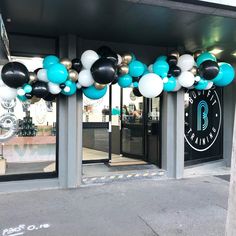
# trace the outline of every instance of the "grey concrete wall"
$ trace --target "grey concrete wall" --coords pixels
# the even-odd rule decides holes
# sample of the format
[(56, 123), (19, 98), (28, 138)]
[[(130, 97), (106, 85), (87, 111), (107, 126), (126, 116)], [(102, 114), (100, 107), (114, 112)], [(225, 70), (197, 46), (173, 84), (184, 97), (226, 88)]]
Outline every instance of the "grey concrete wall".
[(226, 166), (230, 167), (231, 163), (232, 145), (233, 129), (235, 105), (236, 105), (236, 81), (233, 82), (233, 83), (228, 86), (224, 88), (223, 93), (223, 156)]
[(167, 170), (167, 175), (172, 178), (178, 178), (178, 179), (183, 177), (184, 167), (184, 92), (185, 91), (181, 90), (176, 93), (163, 93), (162, 112), (162, 152), (161, 150), (162, 156), (162, 168)]

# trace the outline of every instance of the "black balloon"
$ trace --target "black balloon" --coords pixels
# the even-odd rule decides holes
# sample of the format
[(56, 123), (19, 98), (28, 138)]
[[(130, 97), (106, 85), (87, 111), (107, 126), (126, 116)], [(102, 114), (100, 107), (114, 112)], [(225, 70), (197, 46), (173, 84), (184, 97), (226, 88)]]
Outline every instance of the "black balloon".
[(119, 78), (117, 74), (116, 74), (115, 78), (112, 82), (111, 84), (113, 85), (117, 83), (118, 83), (118, 78)]
[(34, 96), (30, 93), (26, 93), (25, 96), (27, 99), (30, 99)]
[(177, 64), (177, 57), (172, 55), (171, 55), (167, 57), (167, 62), (171, 68), (171, 66), (176, 66)]
[(142, 76), (138, 76), (140, 77), (132, 77), (132, 82), (139, 82), (139, 80), (140, 80)]
[(49, 94), (48, 87), (47, 83), (42, 81), (36, 81), (36, 82), (32, 84), (32, 95), (33, 95), (39, 98), (44, 98)]
[(112, 52), (111, 48), (110, 48), (107, 46), (102, 46), (97, 49), (97, 54), (101, 57), (102, 57), (106, 54), (110, 52)]
[(108, 47), (107, 46), (104, 46), (100, 47), (97, 51), (98, 55), (102, 58), (106, 58), (112, 60), (116, 65), (118, 62), (118, 58), (117, 54)]
[(58, 86), (62, 89), (64, 89), (66, 86), (66, 84), (63, 83)]
[(181, 69), (177, 66), (176, 65), (171, 67), (170, 66), (169, 72), (172, 76), (177, 77), (181, 74)]
[(38, 68), (33, 71), (36, 73), (37, 76), (38, 71), (44, 68)]
[(142, 95), (139, 90), (138, 88), (133, 88), (133, 94), (137, 97), (141, 97)]
[(29, 81), (29, 73), (27, 69), (22, 63), (16, 62), (9, 62), (3, 66), (1, 75), (2, 77), (3, 82), (7, 85), (12, 88), (16, 88), (20, 87)]
[(115, 79), (116, 73), (116, 67), (114, 63), (110, 60), (106, 58), (99, 58), (93, 65), (92, 64), (91, 71), (94, 81), (100, 84), (107, 84), (111, 82)]
[(215, 78), (218, 75), (219, 71), (219, 67), (217, 63), (217, 62), (209, 60), (202, 62), (201, 65), (199, 67), (199, 73), (200, 77), (202, 77), (207, 80), (211, 80)]
[(57, 95), (49, 93), (46, 97), (42, 98), (46, 101), (55, 101), (55, 100), (57, 96)]
[(72, 67), (71, 68), (75, 70), (79, 73), (80, 72), (82, 68), (82, 64), (80, 60), (81, 59), (76, 58), (72, 60)]

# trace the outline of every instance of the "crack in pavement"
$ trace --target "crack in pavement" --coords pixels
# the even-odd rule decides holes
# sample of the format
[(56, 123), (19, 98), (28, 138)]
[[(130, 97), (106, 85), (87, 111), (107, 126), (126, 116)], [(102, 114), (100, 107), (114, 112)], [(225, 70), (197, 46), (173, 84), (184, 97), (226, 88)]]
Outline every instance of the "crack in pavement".
[(145, 225), (150, 229), (151, 229), (151, 230), (154, 234), (156, 236), (161, 236), (150, 226), (152, 225), (148, 224), (148, 222), (143, 218), (139, 215), (138, 214), (138, 218), (143, 222), (144, 222)]

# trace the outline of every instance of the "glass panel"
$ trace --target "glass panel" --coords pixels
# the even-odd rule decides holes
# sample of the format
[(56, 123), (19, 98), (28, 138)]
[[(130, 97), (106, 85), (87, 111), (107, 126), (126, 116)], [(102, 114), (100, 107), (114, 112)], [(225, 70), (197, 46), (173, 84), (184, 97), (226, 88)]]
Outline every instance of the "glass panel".
[(143, 97), (139, 97), (133, 96), (132, 92), (132, 88), (125, 88), (127, 89), (123, 89), (123, 96), (122, 119), (122, 151), (123, 153), (132, 155), (135, 157), (141, 156), (142, 158), (143, 152)]
[(108, 126), (109, 118), (109, 88), (106, 94), (103, 98), (97, 100), (93, 100), (89, 99), (83, 95), (83, 161), (92, 161), (108, 159), (109, 157), (109, 134), (108, 130), (109, 124)]
[[(14, 122), (18, 123), (18, 127), (14, 136), (8, 140), (1, 143), (0, 171), (0, 175), (7, 175), (31, 173), (55, 172), (56, 150), (56, 102), (45, 102), (42, 98), (40, 101), (30, 102), (29, 100), (23, 103), (17, 99), (10, 101), (0, 101), (0, 133), (3, 135), (8, 133)], [(34, 59), (30, 58), (14, 58), (14, 60), (21, 62), (28, 67), (29, 71), (31, 71), (42, 66), (42, 59), (38, 58)]]

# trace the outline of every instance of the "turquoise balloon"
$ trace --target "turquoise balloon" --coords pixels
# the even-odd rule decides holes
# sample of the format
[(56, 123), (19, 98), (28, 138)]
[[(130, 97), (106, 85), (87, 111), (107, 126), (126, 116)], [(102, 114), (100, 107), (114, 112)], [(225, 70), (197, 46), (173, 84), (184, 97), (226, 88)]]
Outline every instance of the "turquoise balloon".
[(169, 69), (169, 65), (166, 61), (162, 60), (157, 60), (153, 65), (153, 72), (158, 75), (162, 77), (162, 78), (167, 77), (167, 76)]
[(68, 92), (64, 92), (66, 91), (62, 90), (62, 94), (69, 96), (70, 96), (76, 93), (76, 88), (77, 90), (76, 83), (70, 80), (67, 80), (65, 83), (65, 85), (69, 87), (70, 89), (70, 91)]
[(167, 56), (163, 55), (161, 56), (160, 56), (155, 60), (158, 61), (166, 61), (167, 60)]
[(168, 82), (166, 83), (164, 83), (164, 87), (163, 90), (167, 92), (170, 92), (174, 90), (176, 86), (176, 82), (177, 83), (175, 78), (172, 76), (169, 78), (168, 77)]
[(55, 64), (51, 66), (50, 67), (47, 71), (47, 74), (48, 80), (54, 83), (59, 84), (63, 83), (67, 80), (68, 74), (68, 72), (65, 66), (59, 63), (58, 63), (56, 64)]
[(207, 60), (217, 61), (216, 57), (210, 53), (209, 52), (205, 52), (201, 54), (197, 57), (197, 62), (196, 60), (197, 66), (200, 66), (200, 64)]
[(23, 91), (24, 89), (25, 93), (31, 93), (32, 91), (32, 86), (28, 84), (27, 84), (23, 86)]
[(135, 57), (134, 53), (131, 53), (132, 58), (131, 61), (131, 62), (135, 60), (136, 60), (136, 55)]
[(138, 87), (138, 82), (133, 82), (133, 87), (136, 88)]
[(213, 79), (214, 84), (221, 87), (229, 85), (233, 80), (235, 76), (235, 72), (233, 67), (230, 64), (222, 62), (223, 63), (219, 63), (220, 71), (218, 75), (220, 74), (220, 76)]
[(24, 95), (22, 96), (17, 95), (17, 98), (21, 101), (23, 102), (27, 100), (27, 99)]
[(193, 87), (198, 90), (203, 90), (207, 87), (208, 83), (208, 81), (204, 79), (201, 78), (199, 82), (197, 83), (198, 84)]
[(129, 65), (129, 74), (133, 77), (137, 77), (141, 76), (144, 72), (145, 68), (142, 62), (141, 62), (137, 60), (133, 60), (135, 61), (131, 61), (131, 63)]
[(58, 63), (59, 62), (59, 58), (53, 55), (48, 55), (50, 56), (46, 56), (43, 61), (43, 68), (47, 69), (51, 66)]
[(132, 83), (132, 78), (129, 74), (125, 74), (125, 75), (119, 77), (118, 79), (118, 83), (120, 87), (125, 88), (129, 87)]
[(102, 89), (100, 90), (96, 89), (96, 88), (93, 84), (92, 86), (85, 88), (82, 89), (83, 93), (87, 98), (97, 100), (95, 99), (99, 99), (101, 98), (106, 94), (107, 90), (107, 86), (106, 86)]

